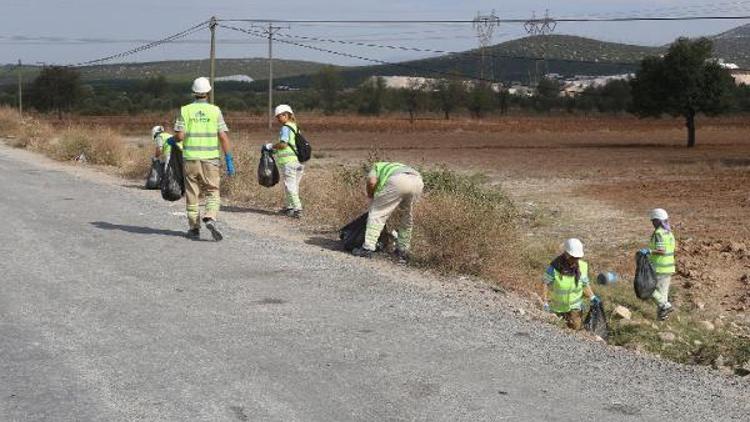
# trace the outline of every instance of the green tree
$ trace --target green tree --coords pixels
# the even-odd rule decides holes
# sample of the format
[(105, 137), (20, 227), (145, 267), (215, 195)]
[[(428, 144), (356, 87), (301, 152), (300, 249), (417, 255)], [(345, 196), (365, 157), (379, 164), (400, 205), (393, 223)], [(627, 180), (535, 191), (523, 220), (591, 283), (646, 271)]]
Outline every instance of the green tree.
[(466, 89), (462, 81), (451, 79), (442, 79), (437, 82), (433, 88), (433, 97), (435, 98), (435, 102), (443, 113), (446, 120), (450, 120), (450, 114), (464, 104), (464, 98), (466, 95)]
[(541, 111), (548, 112), (560, 102), (560, 85), (559, 81), (544, 77), (540, 80), (536, 88), (535, 107), (536, 111)]
[(711, 59), (713, 46), (712, 42), (705, 38), (694, 40), (682, 38), (673, 43), (664, 57), (649, 57), (643, 60), (636, 77), (631, 82), (633, 94), (633, 112), (641, 117), (658, 117), (664, 114), (685, 117), (688, 134), (687, 147), (695, 146), (695, 122), (697, 114), (717, 115), (729, 109), (730, 95), (733, 90), (733, 80), (729, 72)]
[(410, 118), (410, 123), (414, 123), (416, 113), (426, 107), (428, 101), (427, 101), (424, 84), (415, 78), (409, 83), (408, 87), (399, 90), (398, 95), (403, 106), (409, 114)]
[(49, 66), (43, 68), (40, 73), (34, 80), (31, 85), (30, 102), (36, 109), (42, 112), (56, 111), (61, 120), (63, 111), (70, 111), (79, 101), (83, 96), (83, 92), (80, 80), (80, 76), (79, 72), (71, 68), (60, 66)]
[(360, 85), (357, 92), (358, 111), (360, 114), (379, 115), (382, 111), (386, 89), (386, 85), (385, 80), (381, 77), (374, 77), (367, 80)]
[(494, 106), (494, 94), (490, 86), (485, 83), (475, 83), (468, 93), (467, 103), (467, 107), (474, 117), (481, 118), (486, 113), (492, 110)]
[(320, 98), (320, 104), (325, 114), (334, 114), (337, 108), (337, 101), (341, 83), (341, 79), (339, 74), (335, 67), (331, 66), (325, 66), (314, 76), (314, 87)]
[(142, 91), (149, 94), (155, 98), (160, 98), (166, 95), (169, 90), (169, 83), (164, 75), (159, 75), (157, 76), (151, 77), (141, 82), (141, 87), (140, 87)]

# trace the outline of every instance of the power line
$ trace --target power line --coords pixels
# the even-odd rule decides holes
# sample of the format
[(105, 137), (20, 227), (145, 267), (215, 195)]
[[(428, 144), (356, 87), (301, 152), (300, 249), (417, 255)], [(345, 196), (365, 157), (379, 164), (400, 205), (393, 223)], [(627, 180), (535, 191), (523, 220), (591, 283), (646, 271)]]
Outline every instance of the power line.
[[(351, 54), (303, 44), (278, 38), (276, 38), (276, 41), (287, 44), (318, 51), (324, 52), (330, 54), (344, 57), (353, 58), (379, 64), (410, 69), (413, 70), (424, 71), (429, 73), (440, 74), (453, 77), (459, 76), (484, 82), (497, 83), (495, 80), (485, 79), (461, 73), (453, 72), (448, 72), (411, 65), (404, 63), (395, 63), (363, 56)], [(266, 36), (262, 33), (227, 25), (219, 25), (222, 27), (232, 30), (242, 32), (255, 37), (264, 37)]]
[(151, 42), (132, 49), (108, 56), (97, 59), (87, 61), (78, 63), (72, 65), (73, 67), (86, 66), (126, 57), (158, 46), (164, 44), (186, 37), (194, 33), (207, 28), (211, 20), (207, 20), (178, 33), (169, 36), (160, 40)]
[[(360, 24), (364, 25), (369, 24), (473, 24), (475, 20), (355, 20), (312, 20), (258, 19), (219, 19), (219, 22), (271, 23), (300, 24)], [(576, 22), (580, 23), (589, 22), (628, 22), (643, 21), (648, 22), (681, 21), (720, 20), (750, 20), (750, 15), (700, 15), (696, 16), (641, 16), (619, 17), (572, 17), (554, 18), (558, 22)], [(526, 23), (529, 19), (521, 18), (498, 19), (498, 23), (510, 23), (522, 24)]]

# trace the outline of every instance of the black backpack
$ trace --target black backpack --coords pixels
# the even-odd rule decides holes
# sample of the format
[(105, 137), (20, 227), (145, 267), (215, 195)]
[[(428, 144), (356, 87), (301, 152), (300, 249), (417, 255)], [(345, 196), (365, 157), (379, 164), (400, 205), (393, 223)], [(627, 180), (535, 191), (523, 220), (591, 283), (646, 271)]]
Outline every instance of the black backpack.
[(300, 131), (295, 130), (292, 126), (288, 125), (284, 125), (287, 127), (295, 134), (295, 146), (289, 145), (295, 153), (299, 161), (302, 163), (309, 161), (311, 157), (312, 153), (312, 148), (309, 142)]

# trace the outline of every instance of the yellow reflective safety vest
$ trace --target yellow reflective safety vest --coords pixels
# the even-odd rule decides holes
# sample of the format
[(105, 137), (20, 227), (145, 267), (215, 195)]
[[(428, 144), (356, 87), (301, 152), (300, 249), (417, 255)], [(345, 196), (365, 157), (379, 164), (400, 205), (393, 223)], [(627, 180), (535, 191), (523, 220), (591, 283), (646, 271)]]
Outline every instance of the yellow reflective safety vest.
[(158, 138), (161, 145), (162, 155), (162, 159), (170, 155), (171, 151), (171, 146), (167, 142), (173, 135), (166, 132), (160, 132), (156, 137)]
[(181, 108), (181, 116), (185, 126), (184, 129), (185, 137), (183, 143), (183, 156), (184, 160), (211, 160), (220, 158), (221, 155), (218, 135), (220, 110), (217, 106), (204, 102), (195, 102)]
[[(296, 137), (295, 133), (298, 129), (296, 122), (288, 122), (285, 124), (291, 127), (295, 130), (293, 131), (288, 128), (289, 138), (284, 148), (279, 150), (274, 151), (274, 158), (278, 166), (282, 166), (287, 164), (299, 162), (298, 158), (292, 147), (296, 148)], [(284, 128), (283, 126), (280, 130), (280, 135)], [(281, 141), (281, 135), (278, 140)]]
[(587, 262), (579, 259), (578, 263), (580, 274), (580, 279), (576, 285), (575, 275), (564, 275), (554, 268), (550, 266), (552, 283), (549, 287), (551, 291), (550, 303), (550, 309), (556, 313), (566, 313), (575, 310), (580, 310), (582, 306), (584, 285), (584, 280), (588, 279), (588, 266)]
[(398, 170), (407, 167), (406, 165), (400, 163), (394, 162), (377, 162), (372, 166), (378, 180), (375, 191), (377, 193), (382, 190), (383, 187), (387, 182), (391, 175)]
[[(676, 243), (675, 238), (672, 232), (659, 227), (655, 230), (650, 239), (649, 247), (653, 252), (648, 257), (657, 275), (670, 275), (676, 273), (675, 256)], [(658, 249), (664, 250), (664, 254), (655, 254), (653, 251)]]

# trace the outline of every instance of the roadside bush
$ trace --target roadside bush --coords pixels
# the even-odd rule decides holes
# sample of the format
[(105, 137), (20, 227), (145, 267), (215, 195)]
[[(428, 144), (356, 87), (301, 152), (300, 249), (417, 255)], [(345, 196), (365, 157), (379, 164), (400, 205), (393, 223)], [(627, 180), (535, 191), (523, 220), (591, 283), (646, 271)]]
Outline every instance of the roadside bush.
[(87, 162), (94, 164), (117, 166), (121, 165), (125, 156), (126, 151), (121, 137), (109, 128), (96, 128), (93, 130), (77, 126), (71, 126), (63, 131), (53, 153), (55, 158), (65, 161), (72, 160), (84, 154)]

